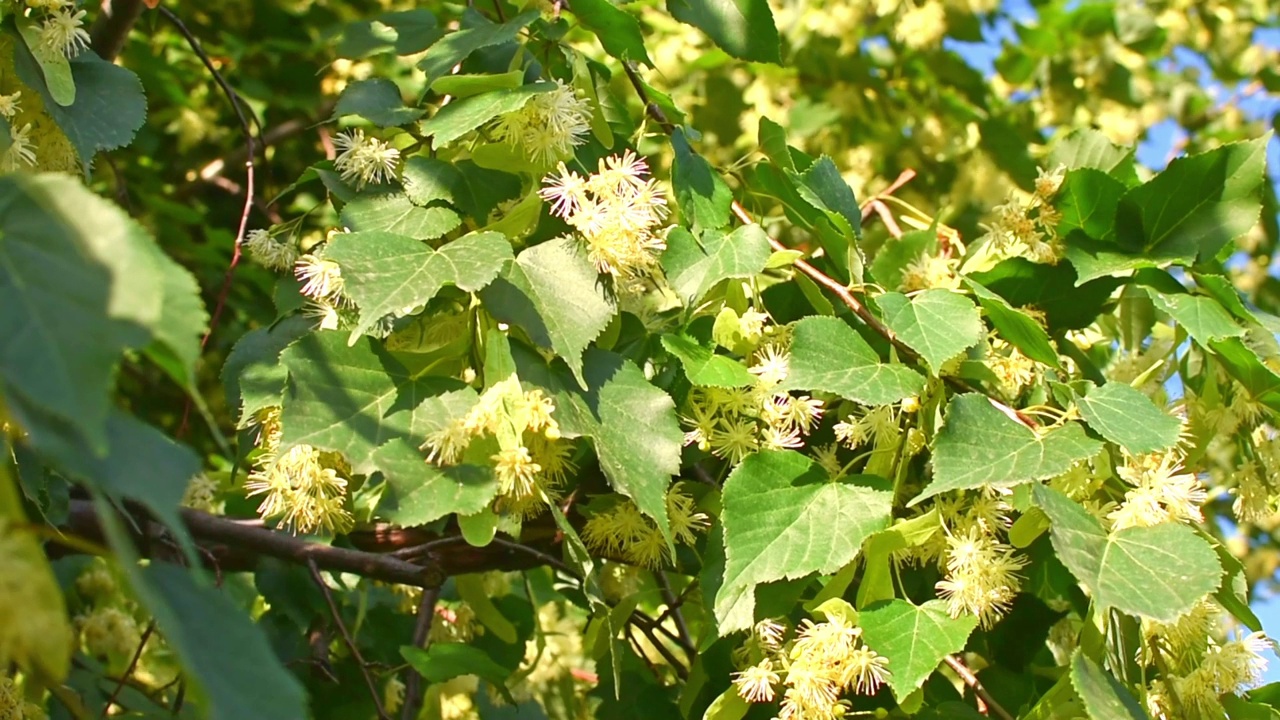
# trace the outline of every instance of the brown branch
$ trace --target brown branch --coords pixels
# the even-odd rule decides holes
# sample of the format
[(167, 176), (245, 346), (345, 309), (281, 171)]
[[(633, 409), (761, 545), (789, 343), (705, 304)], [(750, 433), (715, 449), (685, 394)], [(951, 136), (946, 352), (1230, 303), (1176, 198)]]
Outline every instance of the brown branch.
[[(655, 627), (651, 619), (635, 610), (629, 619), (630, 625), (639, 629), (645, 636), (651, 644), (682, 680), (687, 680), (689, 671), (670, 650), (662, 642), (654, 633)], [(637, 650), (641, 650), (639, 643), (635, 643)], [(637, 653), (644, 657), (644, 652)]]
[[(235, 112), (245, 139), (246, 150), (245, 163), (246, 176), (245, 187), (245, 199), (240, 217), (232, 254), (216, 303), (210, 317), (208, 329), (202, 337), (201, 348), (205, 348), (224, 311), (236, 267), (241, 257), (241, 249), (254, 199), (255, 155), (255, 143), (252, 130), (244, 104), (236, 92), (227, 82), (203, 48), (201, 43), (180, 18), (167, 8), (162, 6), (157, 9), (179, 32), (213, 77)], [(189, 400), (184, 415), (183, 428), (192, 405)]]
[(973, 691), (981, 703), (985, 704), (989, 713), (1003, 720), (1014, 720), (1013, 716), (1008, 713), (989, 693), (971, 670), (957, 657), (953, 655), (948, 655), (944, 659), (948, 666), (950, 666)]
[[(679, 640), (682, 647), (686, 652), (691, 663), (696, 659), (697, 655), (688, 626), (680, 609), (683, 599), (675, 596), (665, 572), (659, 570), (654, 573), (664, 598), (667, 608), (663, 615), (670, 615), (675, 623), (679, 636)], [(661, 628), (661, 617), (654, 623)]]
[(90, 30), (91, 46), (94, 52), (108, 62), (113, 62), (123, 49), (129, 33), (144, 9), (144, 0), (101, 0), (101, 11)]
[(369, 671), (368, 665), (363, 658), (354, 640), (342, 619), (340, 611), (314, 559), (309, 559), (307, 565), (313, 581), (321, 591), (333, 620), (358, 666), (372, 697), (379, 720), (391, 720), (384, 709), (378, 689)]
[(116, 703), (119, 696), (139, 662), (145, 646), (147, 642), (156, 629), (156, 623), (154, 619), (148, 623), (141, 636), (131, 660), (118, 680), (103, 708), (100, 717), (106, 718), (112, 705)]
[[(429, 648), (430, 631), (435, 613), (435, 609), (439, 596), (439, 587), (435, 588), (425, 588), (417, 610), (417, 616), (412, 641), (413, 646), (424, 649)], [(415, 720), (422, 706), (426, 689), (425, 679), (412, 667), (405, 669), (405, 696), (401, 714), (401, 720)]]

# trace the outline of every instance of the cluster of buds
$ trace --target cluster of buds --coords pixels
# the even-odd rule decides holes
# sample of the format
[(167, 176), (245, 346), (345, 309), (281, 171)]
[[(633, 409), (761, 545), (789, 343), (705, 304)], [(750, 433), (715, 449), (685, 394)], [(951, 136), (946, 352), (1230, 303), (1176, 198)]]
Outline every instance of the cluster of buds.
[(309, 445), (295, 445), (282, 452), (280, 446), (281, 428), (279, 407), (271, 407), (260, 412), (254, 421), (259, 425), (258, 444), (259, 451), (245, 485), (248, 496), (264, 496), (257, 512), (265, 519), (279, 518), (282, 525), (294, 532), (309, 533), (313, 532), (342, 533), (352, 528), (353, 518), (346, 507), (348, 478), (352, 471), (340, 453), (322, 451)]
[(989, 238), (995, 249), (1005, 256), (1021, 256), (1038, 263), (1055, 264), (1062, 258), (1063, 247), (1057, 236), (1056, 226), (1061, 219), (1061, 213), (1050, 203), (1058, 192), (1065, 177), (1065, 168), (1061, 166), (1049, 173), (1041, 169), (1035, 184), (1035, 191), (1026, 203), (1014, 198), (993, 209), (996, 217), (990, 228)]

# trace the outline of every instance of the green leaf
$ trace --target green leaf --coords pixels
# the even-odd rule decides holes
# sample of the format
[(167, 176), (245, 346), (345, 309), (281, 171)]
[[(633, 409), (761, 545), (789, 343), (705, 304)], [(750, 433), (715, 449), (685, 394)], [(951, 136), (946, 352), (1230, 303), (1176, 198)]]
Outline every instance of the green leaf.
[(436, 201), (446, 202), (457, 207), (461, 207), (469, 195), (466, 180), (461, 171), (454, 164), (438, 159), (416, 155), (405, 160), (402, 167), (402, 181), (406, 195), (414, 205), (424, 206)]
[(866, 405), (881, 405), (895, 402), (920, 393), (924, 388), (926, 378), (905, 365), (884, 362), (858, 333), (841, 319), (826, 317), (806, 317), (793, 326), (789, 372), (781, 390), (813, 390), (833, 393)]
[(1091, 238), (1101, 241), (1110, 241), (1114, 239), (1117, 207), (1126, 189), (1123, 183), (1102, 171), (1090, 168), (1083, 168), (1067, 172), (1054, 205), (1063, 215), (1056, 228), (1060, 235), (1065, 236), (1078, 229)]
[(1226, 340), (1211, 342), (1210, 347), (1229, 375), (1239, 382), (1248, 392), (1251, 398), (1275, 411), (1280, 413), (1280, 376), (1263, 363), (1258, 354), (1243, 342), (1241, 338), (1230, 338)]
[(38, 51), (41, 44), (41, 33), (39, 25), (34, 18), (19, 13), (15, 15), (15, 24), (28, 50), (40, 67), (49, 94), (59, 106), (68, 106), (75, 102), (76, 88), (68, 58), (61, 52), (51, 53)]
[(425, 8), (405, 11), (383, 13), (370, 20), (348, 23), (344, 28), (336, 50), (338, 57), (361, 59), (377, 53), (392, 51), (399, 55), (416, 54), (429, 48), (441, 35), (434, 15)]
[[(397, 438), (381, 446), (373, 453), (372, 462), (384, 476), (387, 484), (377, 508), (377, 517), (405, 527), (427, 524), (451, 514), (470, 515), (486, 509), (498, 491), (499, 485), (489, 465), (464, 464), (442, 468), (428, 462), (416, 439)], [(450, 396), (465, 392), (460, 391), (428, 399), (427, 403), (437, 405), (445, 403)], [(474, 402), (475, 394), (471, 391), (470, 396)], [(428, 417), (436, 417), (427, 412), (423, 412)], [(424, 403), (424, 410), (430, 406)]]
[(745, 717), (752, 705), (738, 694), (737, 685), (730, 685), (709, 705), (703, 715), (701, 720), (740, 720)]
[(7, 393), (17, 393), (79, 430), (96, 450), (104, 450), (105, 427), (115, 366), (120, 353), (127, 347), (143, 348), (150, 340), (153, 328), (161, 322), (165, 288), (151, 243), (144, 231), (115, 206), (93, 194), (74, 178), (63, 175), (10, 174), (0, 179), (0, 302), (7, 311), (0, 313), (0, 374)]
[(434, 642), (425, 650), (411, 646), (402, 646), (399, 653), (412, 667), (430, 683), (439, 683), (464, 675), (474, 675), (486, 681), (501, 693), (513, 706), (515, 702), (505, 684), (510, 672), (494, 661), (480, 649), (462, 643)]
[(1165, 170), (1144, 184), (1128, 191), (1120, 201), (1117, 217), (1117, 239), (1122, 247), (1135, 252), (1157, 250), (1161, 256), (1175, 256), (1189, 262), (1198, 256), (1202, 261), (1212, 259), (1224, 245), (1250, 230), (1258, 220), (1261, 207), (1259, 190), (1264, 180), (1265, 157), (1269, 135), (1254, 140), (1226, 145), (1204, 153), (1173, 160)]
[(1169, 315), (1197, 342), (1204, 347), (1208, 347), (1214, 341), (1245, 335), (1245, 329), (1239, 325), (1217, 300), (1210, 297), (1180, 293), (1176, 294), (1167, 294), (1148, 289), (1156, 308)]
[(714, 349), (706, 347), (686, 335), (669, 335), (662, 335), (661, 341), (664, 348), (680, 360), (690, 383), (697, 386), (730, 388), (750, 386), (755, 383), (755, 378), (742, 363), (726, 356), (715, 354)]
[(1032, 487), (1033, 501), (1052, 519), (1051, 542), (1061, 560), (1077, 579), (1089, 588), (1098, 605), (1162, 622), (1170, 622), (1189, 609), (1201, 598), (1217, 589), (1223, 571), (1212, 548), (1187, 525), (1168, 523), (1150, 527), (1127, 528), (1108, 534), (1096, 518), (1062, 493), (1042, 485)]
[(1023, 354), (1032, 359), (1055, 368), (1061, 368), (1057, 352), (1051, 342), (1045, 329), (1034, 319), (1024, 312), (1014, 308), (1003, 298), (987, 289), (975, 280), (965, 277), (964, 281), (966, 285), (974, 294), (983, 310), (1002, 338), (1020, 350)]
[(933, 455), (933, 481), (907, 506), (912, 506), (939, 493), (987, 486), (1001, 488), (1044, 479), (1064, 473), (1077, 461), (1094, 456), (1103, 448), (1103, 444), (1087, 437), (1081, 425), (1072, 421), (1040, 435), (995, 407), (987, 397), (976, 392), (955, 396), (948, 404), (943, 426), (934, 440)]
[(502, 235), (490, 232), (469, 234), (435, 250), (417, 240), (385, 232), (369, 231), (339, 234), (328, 246), (325, 256), (341, 266), (346, 289), (360, 308), (360, 320), (351, 333), (350, 340), (352, 344), (381, 318), (397, 311), (427, 304), (446, 283), (472, 293), (488, 285), (498, 274), (504, 264), (512, 259), (511, 247)]
[(896, 698), (902, 699), (921, 686), (946, 656), (963, 650), (969, 636), (977, 624), (977, 618), (969, 614), (953, 620), (948, 613), (945, 602), (935, 599), (918, 606), (902, 600), (895, 599), (862, 611), (858, 619), (867, 646), (887, 659), (892, 672), (888, 681)]
[(1093, 323), (1109, 300), (1113, 290), (1120, 284), (1120, 280), (1113, 278), (1092, 279), (1095, 276), (1077, 275), (1074, 258), (1071, 264), (1061, 263), (1056, 265), (1038, 264), (1020, 257), (1003, 260), (990, 271), (972, 274), (973, 278), (1017, 307), (1033, 307), (1043, 312), (1050, 332), (1085, 328)]
[(141, 82), (133, 72), (121, 66), (106, 62), (92, 52), (82, 52), (70, 61), (76, 90), (75, 102), (65, 107), (51, 97), (39, 75), (34, 58), (24, 50), (15, 53), (14, 58), (18, 76), (24, 83), (40, 91), (46, 111), (68, 137), (82, 162), (91, 163), (97, 152), (115, 149), (129, 144), (146, 119), (147, 105)]
[(497, 279), (480, 293), (486, 308), (496, 319), (522, 328), (538, 346), (553, 350), (566, 361), (581, 385), (586, 384), (582, 377), (582, 352), (603, 331), (615, 315), (615, 304), (603, 293), (597, 271), (581, 250), (578, 243), (570, 238), (560, 238), (526, 249), (512, 262), (507, 263)]
[(721, 635), (752, 626), (755, 586), (776, 580), (800, 578), (811, 573), (834, 573), (855, 558), (865, 537), (888, 526), (893, 493), (886, 481), (870, 476), (856, 476), (832, 482), (827, 472), (803, 455), (790, 451), (765, 451), (748, 456), (733, 471), (724, 484), (722, 516), (726, 562), (723, 584), (716, 596), (714, 606)]
[(961, 294), (945, 289), (935, 288), (926, 290), (910, 298), (899, 293), (887, 293), (876, 299), (884, 314), (885, 323), (909, 346), (918, 351), (937, 374), (943, 364), (979, 342), (986, 333), (976, 306), (971, 300)]
[(407, 438), (417, 446), (423, 440), (432, 406), (423, 401), (459, 386), (459, 382), (440, 378), (418, 379), (376, 342), (365, 336), (349, 347), (342, 332), (321, 332), (304, 337), (285, 351), (280, 358), (290, 373), (283, 403), (281, 451), (300, 444), (343, 453), (357, 473), (367, 474), (377, 469), (372, 456), (375, 449), (396, 438)]
[(1161, 410), (1143, 393), (1124, 383), (1110, 382), (1089, 392), (1086, 396), (1077, 398), (1076, 402), (1086, 423), (1106, 439), (1116, 443), (1134, 454), (1148, 453), (1169, 448), (1177, 443), (1181, 426), (1180, 421)]
[(824, 155), (815, 161), (802, 173), (792, 175), (793, 180), (797, 180), (796, 189), (805, 200), (824, 213), (836, 228), (841, 231), (849, 242), (855, 241), (861, 232), (861, 212), (855, 196), (832, 159)]
[(780, 40), (771, 10), (766, 0), (667, 0), (667, 10), (677, 20), (701, 29), (721, 48), (734, 57), (744, 60), (780, 64)]
[(239, 427), (244, 427), (246, 422), (262, 408), (280, 405), (287, 378), (287, 368), (278, 360), (284, 349), (313, 329), (314, 323), (304, 316), (292, 316), (270, 326), (250, 331), (238, 340), (224, 363), (221, 374), (228, 405), (238, 410)]
[(360, 232), (381, 231), (419, 240), (434, 240), (455, 229), (461, 224), (461, 218), (454, 210), (442, 206), (421, 207), (411, 202), (406, 194), (392, 193), (393, 194), (359, 195), (343, 207), (341, 214), (342, 224), (351, 231)]
[(523, 84), (525, 74), (524, 70), (514, 70), (506, 73), (488, 74), (463, 74), (447, 75), (436, 80), (431, 86), (432, 91), (441, 95), (450, 95), (456, 98), (464, 98), (490, 91), (516, 88)]
[(1048, 157), (1047, 167), (1052, 168), (1062, 165), (1068, 170), (1087, 168), (1099, 170), (1121, 180), (1128, 186), (1136, 183), (1137, 179), (1133, 167), (1134, 150), (1114, 144), (1101, 132), (1091, 128), (1080, 128), (1073, 131), (1053, 146)]
[(209, 316), (202, 301), (200, 288), (194, 276), (153, 244), (148, 244), (158, 268), (163, 286), (163, 298), (160, 317), (153, 325), (154, 342), (150, 352), (173, 358), (182, 371), (182, 380), (189, 384), (195, 381), (195, 367), (201, 355), (201, 339), (208, 326)]
[(352, 83), (344, 89), (334, 108), (332, 119), (336, 119), (350, 115), (356, 115), (384, 128), (405, 125), (420, 118), (424, 112), (422, 109), (406, 107), (396, 84), (384, 78), (370, 78)]
[(635, 17), (614, 5), (610, 0), (580, 0), (574, 2), (571, 9), (582, 25), (594, 33), (606, 51), (612, 56), (624, 62), (632, 61), (653, 67), (653, 63), (647, 54), (643, 35), (639, 23)]
[(695, 234), (725, 226), (728, 222), (733, 198), (731, 190), (712, 166), (689, 146), (683, 128), (676, 128), (671, 138), (674, 154), (672, 180), (676, 200), (682, 214)]
[(1142, 707), (1123, 684), (1083, 653), (1082, 649), (1077, 648), (1071, 659), (1070, 674), (1072, 683), (1084, 704), (1091, 718), (1098, 720), (1148, 720), (1148, 716)]
[(196, 681), (210, 705), (210, 720), (273, 720), (278, 718), (307, 716), (306, 694), (296, 677), (282, 666), (261, 629), (223, 593), (213, 588), (197, 584), (188, 570), (167, 563), (155, 563), (129, 570), (134, 588), (154, 617), (166, 641)]
[(511, 89), (498, 90), (458, 100), (441, 108), (430, 118), (419, 124), (420, 133), (432, 136), (432, 147), (438, 149), (447, 146), (455, 140), (501, 116), (520, 109), (536, 95), (556, 88), (554, 83), (540, 82)]
[(750, 278), (763, 271), (771, 253), (767, 237), (759, 225), (745, 225), (728, 234), (719, 231), (707, 231), (699, 240), (682, 227), (675, 227), (666, 235), (667, 248), (660, 260), (671, 285), (688, 305), (695, 305), (716, 283), (729, 278)]
[(425, 83), (429, 86), (438, 79), (448, 74), (453, 67), (468, 57), (476, 50), (513, 41), (521, 30), (541, 17), (540, 10), (534, 9), (520, 14), (504, 24), (495, 24), (489, 23), (448, 33), (429, 47), (417, 66), (426, 76)]
[(938, 243), (936, 230), (920, 230), (905, 233), (899, 238), (892, 238), (885, 241), (877, 252), (871, 264), (871, 272), (876, 281), (886, 289), (900, 288), (902, 284), (903, 270), (923, 254), (936, 252)]
[(615, 490), (632, 499), (640, 510), (654, 520), (661, 531), (670, 540), (665, 498), (672, 476), (680, 473), (680, 456), (684, 437), (670, 395), (650, 384), (641, 370), (622, 356), (593, 348), (585, 355), (585, 377), (589, 389), (586, 400), (594, 415), (595, 422), (589, 433), (593, 440), (601, 468)]

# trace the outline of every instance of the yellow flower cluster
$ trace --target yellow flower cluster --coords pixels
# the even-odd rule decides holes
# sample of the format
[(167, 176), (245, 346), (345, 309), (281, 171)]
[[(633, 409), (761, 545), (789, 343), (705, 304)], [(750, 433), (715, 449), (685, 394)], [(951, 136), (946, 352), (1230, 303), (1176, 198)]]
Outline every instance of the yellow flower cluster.
[(1182, 453), (1175, 450), (1136, 456), (1125, 453), (1123, 464), (1115, 471), (1130, 487), (1120, 505), (1107, 515), (1114, 530), (1130, 527), (1147, 527), (1169, 522), (1203, 522), (1201, 507), (1207, 499), (1207, 492), (1195, 474), (1184, 471)]
[[(621, 498), (614, 506), (590, 516), (584, 527), (582, 537), (588, 548), (603, 555), (620, 558), (630, 563), (650, 568), (660, 568), (669, 560), (670, 550), (662, 533), (651, 519), (643, 515), (633, 501)], [(696, 542), (696, 533), (704, 530), (710, 525), (707, 514), (698, 511), (692, 497), (684, 492), (678, 482), (667, 491), (666, 506), (670, 530), (675, 541), (690, 546)]]
[[(8, 126), (9, 140), (6, 148), (0, 154), (0, 174), (25, 170), (79, 172), (80, 162), (71, 142), (45, 110), (40, 94), (20, 81), (14, 66), (14, 41), (12, 35), (0, 33), (0, 116)], [(67, 12), (58, 1), (59, 8), (50, 7), (49, 12), (61, 16)]]
[(531, 517), (543, 511), (546, 502), (558, 499), (560, 485), (577, 469), (572, 460), (572, 446), (561, 438), (559, 427), (553, 416), (555, 405), (540, 389), (524, 391), (515, 375), (488, 388), (465, 415), (453, 419), (426, 437), (423, 448), (428, 450), (427, 460), (441, 466), (457, 465), (477, 438), (491, 437), (496, 439), (500, 451), (489, 456), (500, 484), (496, 510), (523, 517)]
[(598, 171), (585, 178), (560, 163), (556, 173), (544, 179), (545, 187), (540, 190), (540, 196), (551, 204), (551, 213), (564, 220), (577, 231), (586, 247), (588, 257), (601, 273), (607, 273), (620, 280), (632, 280), (650, 276), (657, 268), (659, 255), (665, 248), (665, 230), (659, 227), (667, 215), (666, 200), (653, 179), (647, 177), (649, 170), (645, 160), (628, 151), (622, 156), (612, 156), (599, 162)]
[(960, 279), (957, 273), (960, 264), (958, 259), (951, 253), (940, 250), (935, 252), (924, 251), (904, 267), (899, 288), (902, 292), (907, 293), (933, 288), (958, 289), (960, 285)]
[(1268, 664), (1263, 654), (1271, 649), (1272, 641), (1261, 632), (1220, 643), (1213, 638), (1220, 630), (1220, 609), (1206, 597), (1172, 623), (1144, 622), (1142, 661), (1161, 660), (1167, 668), (1169, 675), (1150, 684), (1147, 691), (1146, 702), (1149, 713), (1158, 720), (1188, 719), (1193, 720), (1216, 720), (1226, 716), (1221, 700), (1222, 695), (1237, 694), (1256, 686), (1261, 680)]
[(536, 95), (521, 109), (503, 116), (494, 128), (494, 138), (526, 151), (536, 162), (549, 164), (554, 161), (563, 160), (570, 156), (574, 147), (583, 143), (588, 132), (591, 109), (587, 101), (578, 97), (574, 89), (557, 80), (555, 90)]
[(366, 136), (362, 129), (356, 128), (351, 130), (338, 133), (333, 138), (334, 145), (338, 152), (334, 161), (334, 167), (340, 174), (343, 181), (352, 184), (358, 190), (369, 184), (380, 184), (391, 180), (396, 177), (400, 161), (399, 151), (388, 143), (373, 137)]
[(247, 233), (242, 243), (245, 250), (251, 259), (269, 269), (279, 271), (294, 269), (299, 259), (299, 250), (297, 244), (290, 238), (284, 238), (269, 230), (255, 229)]
[(22, 693), (10, 677), (0, 677), (0, 720), (46, 720), (48, 716), (42, 707), (35, 703), (25, 700)]
[(873, 695), (889, 677), (888, 661), (861, 642), (862, 631), (839, 613), (828, 613), (826, 622), (802, 621), (795, 639), (784, 645), (786, 627), (768, 619), (757, 625), (746, 649), (746, 658), (755, 662), (733, 676), (740, 697), (752, 703), (771, 703), (781, 694), (778, 720), (831, 720), (844, 717), (851, 705), (840, 697), (848, 693)]
[(346, 507), (347, 484), (351, 469), (340, 453), (319, 450), (309, 445), (296, 445), (280, 452), (281, 425), (279, 407), (270, 407), (261, 412), (255, 420), (259, 427), (258, 447), (260, 451), (245, 484), (248, 497), (264, 495), (257, 512), (265, 519), (280, 518), (280, 524), (296, 533), (310, 533), (319, 531), (336, 534), (348, 531), (353, 525), (353, 519)]
[(948, 604), (948, 612), (954, 618), (966, 613), (976, 616), (983, 628), (990, 628), (1007, 612), (1021, 585), (1021, 577), (1017, 574), (1027, 563), (1026, 559), (1014, 555), (1013, 548), (1000, 542), (993, 534), (973, 525), (963, 534), (952, 534), (947, 537), (946, 577), (935, 585), (938, 593)]
[(1051, 172), (1040, 171), (1035, 184), (1035, 191), (1027, 202), (1022, 202), (1013, 196), (1004, 204), (992, 209), (996, 217), (990, 228), (988, 237), (995, 251), (1004, 256), (1022, 256), (1036, 263), (1055, 264), (1061, 259), (1064, 248), (1057, 236), (1056, 228), (1062, 214), (1051, 204), (1065, 177), (1065, 168), (1060, 166)]
[(1038, 372), (1038, 367), (1035, 361), (1027, 357), (1016, 347), (997, 337), (992, 337), (990, 351), (985, 358), (987, 366), (1000, 381), (1003, 389), (1008, 396), (1017, 397), (1025, 389), (1035, 382)]

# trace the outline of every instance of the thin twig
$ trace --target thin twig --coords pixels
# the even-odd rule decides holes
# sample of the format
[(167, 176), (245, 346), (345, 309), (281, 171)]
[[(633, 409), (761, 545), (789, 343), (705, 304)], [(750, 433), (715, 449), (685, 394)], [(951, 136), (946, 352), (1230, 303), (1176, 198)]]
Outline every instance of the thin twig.
[(669, 649), (655, 635), (653, 626), (645, 624), (636, 620), (637, 613), (632, 613), (631, 624), (642, 632), (657, 651), (672, 668), (681, 679), (687, 679), (689, 671)]
[(380, 720), (391, 720), (383, 707), (379, 691), (355, 642), (342, 619), (340, 611), (327, 584), (314, 560), (310, 559), (307, 564), (313, 581), (320, 589), (336, 625), (354, 659), (357, 663), (374, 702), (377, 715)]
[(1014, 720), (1014, 717), (1007, 712), (990, 694), (970, 669), (957, 656), (949, 655), (943, 658), (946, 662), (973, 691), (976, 696), (987, 706), (988, 712), (1003, 720)]
[(158, 6), (158, 10), (180, 33), (211, 74), (234, 110), (244, 135), (246, 148), (245, 163), (246, 174), (245, 197), (232, 254), (216, 304), (210, 318), (208, 329), (202, 338), (201, 349), (205, 347), (223, 312), (229, 292), (235, 269), (241, 257), (241, 244), (246, 233), (249, 215), (253, 206), (255, 166), (255, 143), (251, 126), (241, 99), (218, 70), (200, 42), (180, 18), (165, 6)]
[[(435, 613), (435, 609), (439, 596), (439, 587), (435, 588), (424, 588), (423, 595), (418, 607), (416, 622), (412, 639), (412, 646), (425, 649), (429, 647), (430, 631)], [(401, 716), (401, 720), (415, 720), (421, 709), (426, 689), (425, 679), (414, 668), (410, 667), (405, 669), (405, 693)]]
[[(663, 595), (667, 608), (665, 613), (671, 616), (677, 628), (682, 646), (688, 655), (691, 664), (696, 657), (696, 652), (688, 626), (679, 608), (682, 601), (675, 596), (665, 572), (659, 570), (654, 573)], [(661, 628), (661, 618), (654, 623)]]
[(137, 666), (146, 644), (157, 627), (154, 619), (149, 622), (141, 635), (135, 651), (128, 665), (118, 680), (102, 710), (101, 718), (107, 717), (109, 710), (116, 702), (125, 685)]

